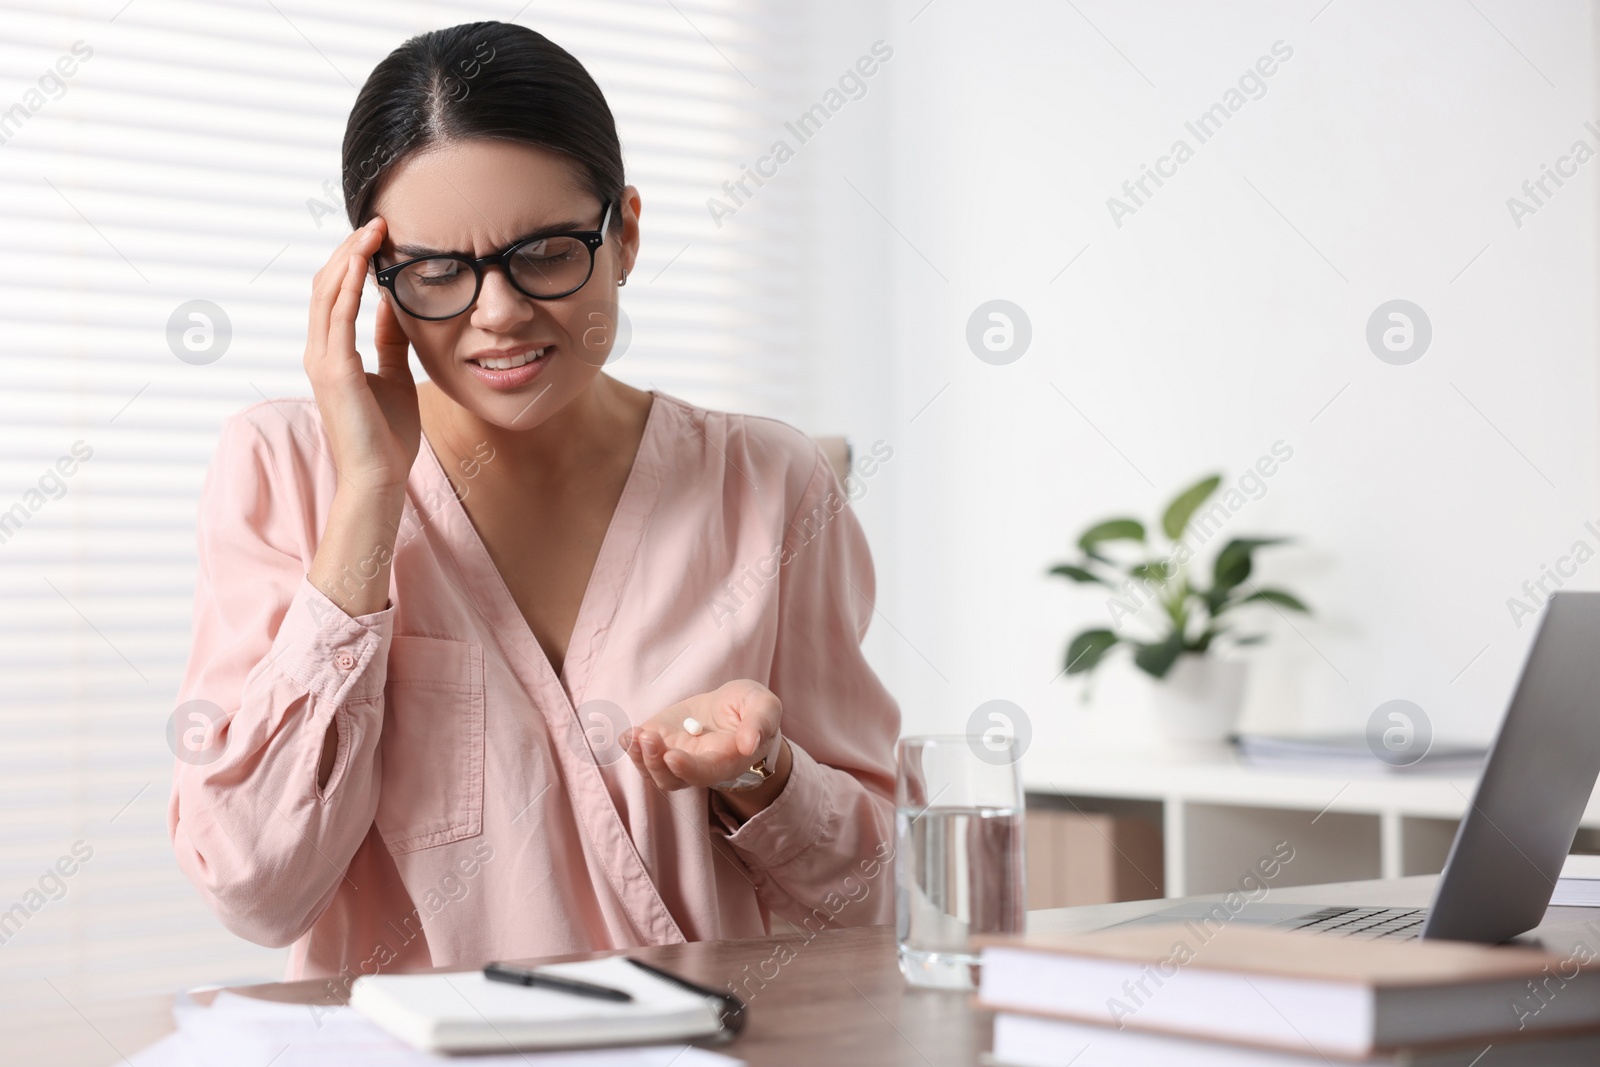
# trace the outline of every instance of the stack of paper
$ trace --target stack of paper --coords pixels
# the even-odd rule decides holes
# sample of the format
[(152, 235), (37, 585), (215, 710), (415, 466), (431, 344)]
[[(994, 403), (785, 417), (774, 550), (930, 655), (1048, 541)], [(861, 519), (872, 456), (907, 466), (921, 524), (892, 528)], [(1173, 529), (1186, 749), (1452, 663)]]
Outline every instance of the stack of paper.
[(692, 1046), (666, 1045), (481, 1055), (463, 1058), (418, 1051), (392, 1037), (352, 1009), (278, 1003), (223, 992), (207, 1007), (181, 994), (173, 1012), (179, 1030), (126, 1061), (133, 1067), (438, 1067), (442, 1065), (488, 1067), (742, 1067), (743, 1061)]
[(1265, 769), (1323, 772), (1352, 776), (1429, 773), (1471, 775), (1480, 769), (1488, 750), (1482, 746), (1433, 743), (1423, 756), (1414, 762), (1398, 765), (1377, 758), (1364, 734), (1298, 736), (1242, 735), (1234, 740), (1242, 762)]
[(1600, 856), (1590, 855), (1572, 855), (1567, 858), (1550, 902), (1550, 906), (1600, 907)]

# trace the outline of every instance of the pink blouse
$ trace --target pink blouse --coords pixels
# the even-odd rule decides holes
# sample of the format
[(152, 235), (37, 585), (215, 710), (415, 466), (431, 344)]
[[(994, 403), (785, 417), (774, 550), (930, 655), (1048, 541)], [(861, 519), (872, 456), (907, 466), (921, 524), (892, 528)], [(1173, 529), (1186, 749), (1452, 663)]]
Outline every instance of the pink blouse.
[[(773, 912), (810, 931), (893, 921), (893, 749), (900, 710), (865, 660), (859, 646), (873, 612), (874, 575), (866, 540), (830, 465), (813, 441), (780, 421), (704, 410), (656, 392), (636, 458), (595, 563), (560, 676), (552, 670), (425, 437), (410, 475), (385, 610), (351, 618), (306, 578), (337, 485), (329, 446), (314, 399), (263, 400), (227, 418), (200, 496), (193, 642), (179, 696), (181, 731), (206, 707), (216, 722), (210, 742), (179, 749), (167, 821), (180, 867), (230, 931), (265, 946), (293, 945), (287, 979), (366, 973), (770, 933)], [(783, 702), (782, 733), (793, 747), (792, 775), (773, 804), (740, 825), (708, 789), (657, 790), (618, 745), (619, 733), (675, 702), (743, 676), (766, 683)], [(325, 788), (316, 782), (328, 722), (337, 724), (338, 756)]]

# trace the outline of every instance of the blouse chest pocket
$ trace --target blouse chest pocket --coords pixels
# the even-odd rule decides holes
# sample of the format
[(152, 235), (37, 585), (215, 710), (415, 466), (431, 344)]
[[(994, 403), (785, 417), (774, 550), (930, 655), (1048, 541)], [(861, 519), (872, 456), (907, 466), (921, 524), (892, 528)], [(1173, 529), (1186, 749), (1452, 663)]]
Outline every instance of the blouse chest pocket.
[(481, 834), (484, 807), (485, 703), (483, 646), (444, 638), (393, 635), (390, 646), (382, 728), (379, 744), (383, 768), (375, 823), (390, 852), (396, 855), (447, 843)]

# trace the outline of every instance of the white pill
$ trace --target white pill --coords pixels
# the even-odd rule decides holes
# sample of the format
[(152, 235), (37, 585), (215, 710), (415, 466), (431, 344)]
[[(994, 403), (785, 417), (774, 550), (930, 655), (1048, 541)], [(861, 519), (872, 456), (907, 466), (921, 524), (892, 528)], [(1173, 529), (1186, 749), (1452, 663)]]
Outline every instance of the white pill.
[(691, 735), (696, 736), (700, 735), (704, 729), (703, 725), (696, 719), (692, 717), (687, 717), (683, 723), (683, 729)]

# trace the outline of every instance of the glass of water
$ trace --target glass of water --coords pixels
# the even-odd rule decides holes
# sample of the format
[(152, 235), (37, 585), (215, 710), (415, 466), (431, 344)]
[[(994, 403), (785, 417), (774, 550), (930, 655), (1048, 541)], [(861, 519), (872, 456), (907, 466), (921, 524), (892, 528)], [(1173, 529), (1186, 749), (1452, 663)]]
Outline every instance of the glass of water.
[(904, 736), (897, 744), (896, 879), (896, 919), (899, 966), (911, 985), (968, 990), (976, 986), (978, 957), (967, 942), (970, 934), (1022, 934), (1025, 926), (1023, 793), (1014, 740), (983, 735)]

